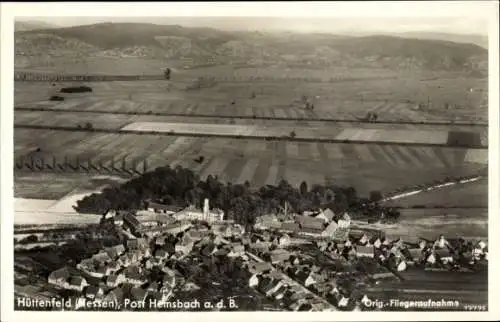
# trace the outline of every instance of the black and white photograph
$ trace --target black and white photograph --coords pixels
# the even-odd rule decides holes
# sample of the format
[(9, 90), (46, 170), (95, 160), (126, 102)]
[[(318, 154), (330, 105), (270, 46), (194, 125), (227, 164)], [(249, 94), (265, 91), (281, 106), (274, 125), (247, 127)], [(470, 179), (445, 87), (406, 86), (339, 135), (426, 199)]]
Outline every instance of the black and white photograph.
[[(488, 150), (498, 126), (498, 1), (340, 3), (326, 1), (307, 3), (213, 3), (209, 16), (193, 3), (178, 3), (177, 15), (167, 4), (150, 4), (153, 15), (139, 15), (147, 6), (114, 11), (98, 4), (72, 8), (67, 2), (65, 13), (16, 9), (9, 34), (13, 44), (7, 56), (2, 29), (2, 62), (8, 56), (14, 65), (1, 71), (13, 85), (11, 101), (5, 103), (2, 92), (2, 115), (13, 137), (2, 136), (2, 147), (10, 139), (12, 150), (2, 150), (2, 164), (8, 158), (9, 177), (2, 176), (2, 238), (2, 278), (12, 285), (4, 304), (16, 312), (49, 311), (106, 312), (355, 312), (357, 319), (367, 312), (435, 312), (491, 313), (495, 309), (491, 293), (496, 276), (490, 274), (489, 251), (499, 239), (491, 234), (491, 216), (499, 216), (488, 195), (498, 183), (496, 152)], [(286, 15), (287, 7), (297, 9), (300, 16)]]

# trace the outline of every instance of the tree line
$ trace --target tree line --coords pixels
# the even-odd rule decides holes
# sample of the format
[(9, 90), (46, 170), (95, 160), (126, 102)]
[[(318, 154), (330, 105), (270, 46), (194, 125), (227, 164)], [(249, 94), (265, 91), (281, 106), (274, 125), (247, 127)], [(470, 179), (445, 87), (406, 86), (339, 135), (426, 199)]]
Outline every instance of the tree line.
[(285, 180), (281, 180), (277, 185), (267, 185), (260, 187), (254, 187), (247, 181), (242, 184), (223, 183), (217, 176), (210, 175), (204, 180), (188, 168), (178, 167), (162, 166), (133, 179), (119, 186), (106, 188), (100, 193), (94, 193), (78, 201), (74, 209), (80, 213), (104, 213), (111, 209), (116, 210), (137, 210), (146, 208), (146, 200), (153, 200), (167, 205), (194, 206), (201, 208), (206, 197), (210, 200), (210, 206), (224, 211), (226, 218), (248, 227), (254, 224), (257, 217), (269, 213), (283, 214), (286, 203), (287, 213), (301, 213), (305, 211), (312, 211), (322, 208), (330, 208), (337, 214), (341, 215), (347, 211), (354, 217), (364, 218), (371, 221), (386, 220), (395, 220), (400, 216), (397, 208), (385, 207), (379, 203), (382, 199), (382, 194), (375, 190), (366, 198), (358, 196), (354, 187), (343, 187), (332, 184), (315, 184), (310, 187), (304, 180), (299, 187), (294, 187)]

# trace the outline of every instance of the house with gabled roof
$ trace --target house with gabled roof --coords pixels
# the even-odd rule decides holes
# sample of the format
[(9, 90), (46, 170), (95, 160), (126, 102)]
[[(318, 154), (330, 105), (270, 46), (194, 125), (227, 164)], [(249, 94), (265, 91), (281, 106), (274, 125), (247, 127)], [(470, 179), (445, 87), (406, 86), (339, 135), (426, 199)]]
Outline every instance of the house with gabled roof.
[(404, 257), (400, 249), (400, 248), (395, 245), (394, 245), (389, 249), (389, 253), (393, 255), (398, 258), (402, 258)]
[(404, 246), (404, 240), (400, 237), (398, 238), (393, 242), (393, 246), (397, 247), (398, 248), (403, 248)]
[(130, 257), (129, 257), (126, 252), (125, 254), (123, 254), (117, 259), (117, 263), (122, 267), (126, 267), (130, 265), (131, 264)]
[(102, 264), (107, 264), (111, 262), (112, 262), (112, 258), (109, 255), (109, 254), (103, 251), (100, 252), (92, 256), (92, 260), (93, 259), (98, 262)]
[(107, 302), (109, 302), (122, 303), (124, 299), (124, 293), (122, 288), (121, 287), (117, 287), (113, 289), (107, 294), (106, 294), (103, 300)]
[(264, 293), (268, 289), (271, 284), (273, 280), (271, 278), (264, 276), (263, 277), (259, 279), (259, 283), (257, 286), (257, 290), (258, 288), (259, 292)]
[(96, 273), (100, 275), (100, 277), (103, 277), (111, 275), (113, 272), (113, 271), (108, 265), (104, 265), (102, 266), (101, 266), (96, 269)]
[(349, 303), (349, 298), (341, 294), (339, 294), (336, 296), (337, 302), (337, 306), (340, 307), (347, 307)]
[(57, 285), (61, 287), (66, 287), (67, 284), (70, 277), (70, 271), (68, 267), (64, 267), (54, 271), (49, 275), (48, 280), (49, 284)]
[(206, 256), (206, 257), (210, 256), (218, 250), (216, 246), (213, 242), (210, 242), (202, 246), (201, 251), (202, 252), (200, 252), (202, 256)]
[(94, 271), (95, 269), (96, 261), (92, 258), (85, 258), (87, 259), (83, 259), (80, 263), (77, 264), (76, 268), (81, 270), (88, 271)]
[(304, 216), (300, 216), (300, 215), (295, 217), (295, 222), (298, 223), (302, 232), (305, 229), (317, 231), (323, 231), (325, 224), (325, 222), (321, 219), (319, 219), (314, 217)]
[(276, 290), (272, 296), (275, 301), (278, 301), (284, 299), (286, 291), (288, 290), (288, 286), (286, 285), (282, 285)]
[(436, 256), (434, 252), (433, 252), (426, 254), (425, 260), (427, 264), (433, 265), (436, 264)]
[(123, 273), (116, 273), (118, 274), (113, 274), (107, 277), (106, 281), (106, 285), (109, 287), (114, 288), (121, 284), (125, 282), (125, 277)]
[(175, 286), (176, 282), (175, 273), (171, 270), (166, 272), (162, 279), (162, 285), (165, 286), (172, 288)]
[(112, 262), (107, 265), (109, 269), (112, 273), (114, 273), (120, 270), (121, 269), (121, 265), (117, 262), (119, 261), (114, 261)]
[(290, 259), (291, 253), (288, 251), (284, 249), (275, 249), (269, 253), (269, 256), (271, 263), (275, 264), (284, 262)]
[(323, 283), (317, 282), (319, 283), (314, 284), (311, 286), (316, 294), (318, 294), (323, 297), (324, 297), (327, 295), (331, 288), (331, 286), (327, 283), (321, 282)]
[(272, 265), (266, 262), (259, 262), (253, 261), (249, 263), (248, 267), (248, 271), (252, 274), (263, 274), (272, 270), (273, 269)]
[(418, 242), (418, 247), (422, 250), (426, 248), (427, 246), (427, 241), (422, 239)]
[(338, 229), (338, 225), (337, 222), (333, 221), (331, 221), (326, 228), (322, 231), (321, 236), (325, 237), (329, 237), (334, 238), (334, 235), (337, 229)]
[(135, 266), (130, 266), (125, 269), (124, 269), (123, 273), (125, 277), (126, 282), (131, 284), (140, 285), (145, 283), (146, 281), (144, 275), (143, 275), (141, 267), (134, 265)]
[(125, 247), (123, 244), (119, 244), (117, 245), (105, 248), (104, 250), (113, 260), (117, 258), (122, 254), (125, 252)]
[(370, 238), (365, 232), (357, 241), (356, 243), (359, 245), (364, 246), (369, 246), (370, 240)]
[(453, 255), (448, 249), (439, 249), (439, 248), (434, 250), (434, 253), (438, 260), (445, 264), (454, 262)]
[(291, 243), (291, 238), (287, 233), (283, 234), (279, 237), (278, 244), (279, 247), (285, 247), (290, 245)]
[(350, 215), (347, 212), (342, 215), (342, 216), (337, 222), (339, 228), (349, 228), (351, 223), (351, 219)]
[(329, 223), (330, 222), (335, 218), (335, 213), (329, 208), (323, 209), (320, 213), (313, 217), (315, 218), (323, 220), (325, 223)]
[(377, 265), (374, 270), (370, 275), (373, 279), (377, 280), (384, 279), (395, 278), (395, 275), (388, 269), (384, 266), (380, 265)]
[(162, 249), (157, 249), (155, 252), (154, 257), (158, 259), (167, 259), (169, 257), (169, 253), (166, 250)]
[(435, 241), (433, 245), (435, 249), (442, 249), (446, 248), (450, 246), (449, 242), (447, 241), (443, 235), (440, 235), (436, 241)]
[(359, 257), (366, 257), (373, 258), (375, 254), (374, 247), (372, 246), (356, 246), (356, 256)]
[(168, 236), (164, 235), (159, 235), (161, 236), (157, 236), (154, 241), (156, 246), (161, 246), (165, 245), (167, 241), (169, 238)]
[(298, 232), (300, 229), (299, 225), (297, 223), (291, 222), (283, 222), (281, 225), (280, 229), (283, 231), (287, 232), (294, 233)]
[(245, 254), (245, 250), (244, 246), (240, 243), (235, 243), (231, 244), (231, 250), (229, 254), (227, 255), (230, 257), (237, 257), (241, 256)]
[(143, 227), (139, 220), (137, 219), (136, 215), (130, 212), (127, 212), (123, 213), (123, 223), (124, 227), (128, 228), (133, 234), (139, 234)]
[(285, 286), (285, 283), (280, 279), (274, 279), (260, 291), (268, 297), (272, 297), (281, 287)]
[(81, 292), (82, 292), (86, 285), (87, 286), (88, 285), (87, 281), (81, 276), (74, 276), (70, 278), (69, 281), (67, 288)]
[(378, 237), (374, 237), (370, 242), (374, 247), (378, 249), (379, 248), (382, 246), (382, 242), (380, 238)]
[(145, 289), (135, 286), (137, 287), (133, 287), (130, 292), (131, 298), (134, 301), (145, 301), (147, 296), (148, 296), (148, 291)]
[(147, 291), (152, 292), (158, 292), (160, 289), (160, 285), (155, 281), (151, 282), (150, 282), (147, 287)]
[(485, 241), (479, 240), (476, 245), (482, 250), (486, 249), (487, 248), (487, 244), (484, 242)]
[(102, 288), (98, 286), (93, 285), (89, 285), (85, 290), (85, 296), (90, 299), (95, 299), (103, 296), (104, 292)]
[(409, 254), (409, 256), (405, 256), (406, 260), (410, 263), (420, 263), (424, 258), (424, 253), (422, 249), (418, 248), (411, 248), (407, 250)]
[(296, 273), (295, 277), (297, 281), (302, 284), (306, 287), (308, 287), (318, 282), (317, 281), (315, 278), (315, 274), (311, 272), (305, 272), (304, 270), (300, 270)]
[(257, 287), (259, 284), (260, 278), (262, 278), (260, 274), (252, 274), (249, 279), (248, 282), (249, 287)]
[(403, 259), (401, 259), (397, 265), (396, 269), (398, 270), (396, 271), (402, 272), (400, 271), (405, 271), (407, 269), (407, 265), (405, 260)]
[(477, 245), (473, 247), (471, 253), (472, 253), (472, 257), (476, 260), (479, 260), (484, 253), (484, 252), (479, 245)]

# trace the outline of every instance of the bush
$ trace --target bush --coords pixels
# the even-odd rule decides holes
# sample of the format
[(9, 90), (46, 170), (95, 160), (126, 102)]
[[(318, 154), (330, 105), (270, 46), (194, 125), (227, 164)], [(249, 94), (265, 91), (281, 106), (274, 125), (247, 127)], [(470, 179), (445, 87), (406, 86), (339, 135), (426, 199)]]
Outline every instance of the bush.
[(87, 86), (79, 86), (75, 87), (66, 87), (61, 89), (60, 92), (63, 93), (77, 93), (92, 92), (92, 88), (91, 88)]
[(31, 243), (35, 243), (38, 242), (38, 237), (35, 235), (30, 235), (20, 241), (20, 243), (25, 244)]
[(52, 101), (64, 101), (65, 98), (61, 96), (54, 95), (50, 97), (49, 100)]

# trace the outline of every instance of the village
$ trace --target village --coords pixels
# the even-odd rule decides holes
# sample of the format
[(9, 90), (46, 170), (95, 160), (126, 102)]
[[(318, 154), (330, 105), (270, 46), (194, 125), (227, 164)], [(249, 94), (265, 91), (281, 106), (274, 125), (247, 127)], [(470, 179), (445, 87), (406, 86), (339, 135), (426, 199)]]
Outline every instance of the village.
[[(173, 207), (150, 201), (145, 209), (134, 212), (110, 211), (103, 216), (100, 225), (113, 226), (121, 235), (121, 243), (106, 247), (73, 265), (64, 266), (50, 273), (47, 282), (61, 298), (71, 299), (72, 309), (89, 310), (152, 310), (150, 306), (132, 306), (125, 303), (156, 303), (154, 308), (160, 310), (242, 310), (249, 297), (253, 299), (257, 309), (302, 311), (371, 310), (378, 308), (371, 306), (373, 290), (389, 281), (393, 283), (405, 279), (404, 273), (409, 270), (462, 272), (473, 271), (488, 264), (488, 247), (484, 241), (467, 241), (463, 239), (447, 239), (442, 235), (433, 240), (406, 240), (386, 236), (383, 232), (356, 229), (348, 213), (336, 214), (328, 208), (301, 214), (269, 214), (258, 217), (257, 222), (249, 229), (225, 218), (222, 211), (210, 208), (209, 200), (205, 198), (204, 209)], [(199, 299), (213, 302), (208, 306), (195, 306), (186, 308), (186, 304)]]

